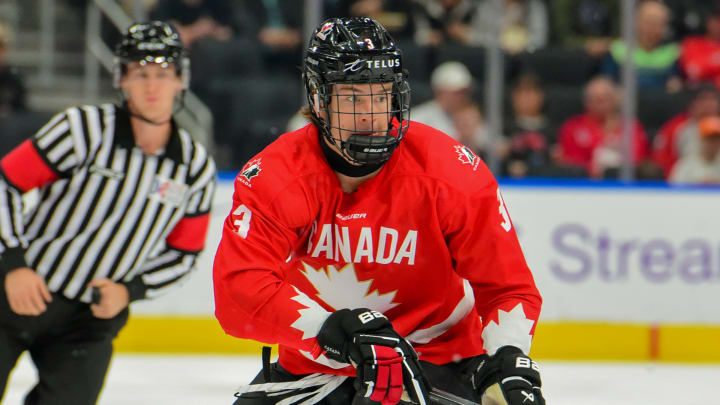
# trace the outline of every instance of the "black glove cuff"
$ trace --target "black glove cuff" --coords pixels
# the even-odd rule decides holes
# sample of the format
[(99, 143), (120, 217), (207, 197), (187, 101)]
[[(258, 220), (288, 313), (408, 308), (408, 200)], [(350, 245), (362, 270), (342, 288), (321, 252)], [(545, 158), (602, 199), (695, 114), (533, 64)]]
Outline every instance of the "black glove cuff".
[(146, 298), (146, 293), (147, 287), (142, 280), (141, 276), (135, 276), (132, 280), (121, 283), (127, 288), (129, 295), (129, 301), (132, 302), (142, 299)]
[(24, 247), (18, 246), (19, 247), (7, 248), (5, 249), (0, 256), (0, 271), (3, 273), (7, 273), (13, 270), (18, 268), (29, 267), (24, 257), (25, 251)]

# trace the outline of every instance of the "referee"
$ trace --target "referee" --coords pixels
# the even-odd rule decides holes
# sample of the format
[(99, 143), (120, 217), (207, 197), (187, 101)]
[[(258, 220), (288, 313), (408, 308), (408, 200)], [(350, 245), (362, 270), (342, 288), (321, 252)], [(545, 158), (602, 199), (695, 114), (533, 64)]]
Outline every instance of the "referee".
[[(190, 68), (177, 31), (165, 22), (132, 25), (115, 50), (115, 85), (123, 92), (125, 102), (120, 105), (106, 104), (68, 108), (53, 118), (33, 136), (0, 160), (0, 275), (3, 279), (0, 295), (0, 400), (12, 368), (23, 351), (28, 350), (39, 373), (39, 383), (25, 396), (25, 405), (57, 404), (76, 405), (96, 404), (112, 354), (112, 341), (127, 321), (129, 302), (162, 294), (189, 273), (204, 245), (216, 176), (215, 164), (204, 148), (172, 120), (175, 102), (187, 86)], [(38, 187), (40, 203), (30, 212), (23, 215), (22, 194)], [(100, 292), (93, 300), (93, 291)]]

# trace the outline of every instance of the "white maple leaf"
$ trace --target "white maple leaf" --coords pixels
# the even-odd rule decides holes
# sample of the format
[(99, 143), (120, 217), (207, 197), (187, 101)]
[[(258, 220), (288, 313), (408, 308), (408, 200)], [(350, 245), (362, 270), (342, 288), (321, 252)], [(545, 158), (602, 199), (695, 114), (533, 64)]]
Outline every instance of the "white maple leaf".
[(317, 358), (313, 358), (312, 354), (306, 351), (298, 350), (302, 355), (311, 360), (318, 363), (329, 367), (335, 369), (341, 369), (349, 366), (349, 363), (345, 363), (336, 361), (329, 358), (322, 354)]
[(323, 322), (326, 320), (330, 313), (323, 308), (315, 301), (303, 293), (293, 286), (294, 289), (298, 295), (291, 298), (307, 308), (297, 310), (299, 311), (300, 316), (291, 326), (303, 332), (303, 336), (302, 339), (316, 337)]
[(369, 308), (382, 313), (399, 304), (392, 302), (396, 294), (397, 290), (381, 294), (377, 289), (370, 292), (373, 279), (362, 281), (358, 280), (355, 269), (352, 263), (346, 265), (338, 270), (334, 265), (327, 266), (327, 273), (321, 269), (316, 269), (303, 262), (304, 270), (302, 272), (317, 291), (317, 297), (336, 310), (346, 308)]
[(485, 348), (489, 355), (494, 355), (499, 348), (506, 345), (511, 345), (520, 348), (525, 354), (529, 353), (532, 338), (530, 333), (535, 321), (526, 317), (521, 303), (518, 303), (511, 311), (507, 312), (502, 310), (498, 310), (498, 322), (490, 321), (484, 328), (482, 334)]
[[(348, 264), (338, 270), (335, 266), (329, 264), (327, 274), (322, 268), (316, 269), (303, 262), (304, 271), (301, 271), (317, 291), (317, 296), (334, 309), (353, 308), (369, 308), (381, 312), (386, 311), (399, 304), (392, 302), (397, 290), (382, 294), (377, 290), (369, 291), (373, 280), (358, 281), (353, 264)], [(300, 316), (291, 326), (303, 332), (303, 339), (316, 337), (322, 324), (330, 314), (314, 300), (293, 286), (297, 295), (291, 298), (307, 308), (297, 310)], [(311, 360), (335, 369), (346, 368), (348, 364), (338, 362), (321, 355), (315, 359), (309, 352), (298, 350), (301, 354)]]

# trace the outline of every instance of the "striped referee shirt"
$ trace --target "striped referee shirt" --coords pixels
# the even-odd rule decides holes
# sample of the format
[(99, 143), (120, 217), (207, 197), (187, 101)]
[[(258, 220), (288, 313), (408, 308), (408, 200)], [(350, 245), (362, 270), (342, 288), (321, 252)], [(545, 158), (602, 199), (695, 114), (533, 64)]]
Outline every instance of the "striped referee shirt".
[[(72, 107), (56, 115), (30, 139), (25, 141), (0, 161), (0, 271), (6, 272), (19, 267), (30, 267), (43, 277), (51, 291), (72, 299), (90, 302), (90, 292), (87, 286), (92, 279), (105, 277), (126, 284), (132, 300), (154, 296), (165, 290), (189, 273), (204, 246), (216, 176), (215, 164), (204, 148), (173, 122), (171, 136), (163, 152), (147, 156), (135, 145), (128, 110), (111, 104), (94, 106)], [(36, 187), (39, 191), (39, 204), (28, 213), (23, 214), (22, 195)]]

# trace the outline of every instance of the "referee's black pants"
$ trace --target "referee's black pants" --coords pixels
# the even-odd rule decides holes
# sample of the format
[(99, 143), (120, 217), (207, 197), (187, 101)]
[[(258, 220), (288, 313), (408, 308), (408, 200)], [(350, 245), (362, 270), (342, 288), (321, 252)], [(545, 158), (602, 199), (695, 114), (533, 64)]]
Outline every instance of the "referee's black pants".
[(53, 294), (53, 301), (47, 305), (47, 310), (39, 316), (23, 316), (15, 314), (10, 308), (5, 293), (4, 282), (0, 287), (0, 400), (2, 399), (9, 375), (21, 353), (27, 349), (38, 371), (39, 382), (25, 397), (24, 405), (91, 405), (95, 404), (102, 388), (104, 380), (112, 355), (112, 341), (125, 324), (128, 317), (127, 308), (112, 319), (101, 319), (94, 317), (88, 304), (67, 299), (57, 294)]

